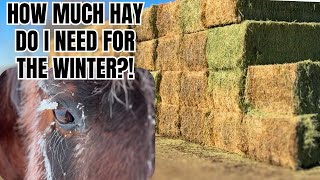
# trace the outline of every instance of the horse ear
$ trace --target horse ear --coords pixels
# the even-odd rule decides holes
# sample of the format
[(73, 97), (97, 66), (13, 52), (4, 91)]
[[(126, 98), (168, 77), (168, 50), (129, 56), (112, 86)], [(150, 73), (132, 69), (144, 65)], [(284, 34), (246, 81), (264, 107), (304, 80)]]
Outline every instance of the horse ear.
[(0, 121), (1, 125), (0, 128), (0, 132), (3, 133), (5, 129), (9, 129), (16, 124), (16, 123), (18, 116), (17, 111), (18, 113), (18, 106), (19, 102), (18, 101), (18, 97), (17, 86), (18, 82), (16, 74), (16, 68), (12, 68), (14, 69), (9, 69), (4, 72), (0, 77), (0, 97), (1, 95), (0, 102), (0, 115), (1, 113)]

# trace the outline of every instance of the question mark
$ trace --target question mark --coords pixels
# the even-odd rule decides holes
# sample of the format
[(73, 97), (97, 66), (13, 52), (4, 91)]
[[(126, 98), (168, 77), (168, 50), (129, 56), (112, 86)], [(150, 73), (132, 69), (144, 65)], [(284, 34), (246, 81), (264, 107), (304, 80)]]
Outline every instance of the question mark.
[(117, 74), (119, 79), (123, 79), (124, 75), (124, 72), (127, 71), (129, 64), (126, 58), (124, 57), (119, 57), (117, 61), (117, 68), (118, 72)]

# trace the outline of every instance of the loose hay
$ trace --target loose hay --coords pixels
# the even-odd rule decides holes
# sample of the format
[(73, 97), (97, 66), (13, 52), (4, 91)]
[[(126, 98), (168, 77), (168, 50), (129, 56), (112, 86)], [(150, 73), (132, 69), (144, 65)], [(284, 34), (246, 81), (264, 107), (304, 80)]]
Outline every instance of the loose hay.
[(159, 38), (158, 42), (157, 53), (156, 66), (156, 70), (171, 71), (180, 71), (181, 69), (179, 53), (181, 38), (181, 36), (174, 36), (172, 37), (167, 37)]
[(137, 40), (138, 42), (151, 40), (157, 38), (158, 32), (156, 25), (157, 13), (158, 6), (154, 6), (156, 5), (152, 6), (143, 10), (142, 19), (142, 25), (137, 25), (132, 28), (136, 31), (137, 36)]
[(172, 72), (168, 71), (164, 71), (163, 73), (162, 71), (162, 77), (160, 85), (159, 93), (161, 98), (161, 102), (165, 104), (167, 104), (179, 106), (180, 97), (179, 94), (181, 86), (181, 72), (177, 71)]
[(181, 90), (179, 91), (180, 101), (180, 105), (183, 106), (191, 106), (195, 107), (208, 108), (211, 100), (209, 96), (208, 87), (208, 72), (206, 71), (202, 71), (200, 72), (184, 72), (182, 73), (181, 82)]
[(200, 71), (208, 68), (208, 65), (206, 59), (206, 51), (207, 35), (207, 31), (202, 31), (204, 32), (200, 32), (191, 34), (186, 34), (182, 37), (182, 41), (180, 49), (180, 57), (182, 69), (185, 71)]
[(180, 34), (182, 31), (180, 25), (181, 24), (180, 19), (180, 7), (178, 2), (173, 2), (165, 4), (160, 4), (158, 7), (157, 15), (157, 19), (156, 23), (158, 31), (158, 36), (160, 37), (174, 35)]
[(249, 65), (278, 64), (297, 62), (305, 59), (318, 60), (320, 57), (320, 24), (310, 23), (295, 23), (269, 22), (245, 21), (244, 23), (211, 29), (209, 30), (206, 54), (209, 67), (209, 69), (224, 69), (245, 68)]
[(155, 70), (155, 62), (157, 57), (156, 53), (157, 43), (158, 45), (158, 40), (150, 40), (152, 41), (148, 41), (137, 43), (137, 46), (135, 56), (135, 65), (138, 67), (143, 68), (150, 71)]
[(204, 1), (202, 0), (182, 0), (178, 1), (180, 3), (181, 13), (181, 24), (183, 33), (191, 33), (201, 31), (205, 29), (205, 28), (202, 21), (203, 21), (202, 16), (203, 16), (201, 8), (203, 5)]
[(158, 106), (157, 112), (158, 126), (157, 124), (159, 134), (171, 137), (179, 137), (180, 135), (180, 124), (179, 111), (179, 106), (170, 105), (164, 104), (162, 104)]
[(212, 142), (210, 140), (210, 136), (212, 125), (212, 117), (211, 110), (206, 108), (185, 107), (181, 107), (180, 113), (181, 123), (181, 136), (187, 140), (203, 144), (208, 145)]
[(299, 63), (278, 65), (250, 66), (248, 71), (246, 93), (246, 100), (250, 106), (250, 108), (257, 109), (267, 112), (272, 112), (288, 114), (304, 114), (319, 113), (320, 109), (319, 105), (320, 99), (320, 89), (319, 85), (320, 77), (320, 64), (309, 61), (304, 61)]
[(202, 11), (204, 15), (204, 23), (206, 27), (210, 27), (229, 24), (236, 23), (240, 22), (244, 20), (271, 20), (275, 21), (300, 22), (319, 22), (320, 5), (319, 3), (283, 2), (276, 1), (256, 0), (202, 0), (206, 3), (202, 6)]

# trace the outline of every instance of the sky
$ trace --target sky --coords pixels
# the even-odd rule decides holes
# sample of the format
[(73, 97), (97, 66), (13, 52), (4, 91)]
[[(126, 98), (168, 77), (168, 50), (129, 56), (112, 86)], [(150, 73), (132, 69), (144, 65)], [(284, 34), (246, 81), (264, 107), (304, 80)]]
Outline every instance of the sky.
[[(29, 25), (25, 26), (19, 26), (6, 25), (6, 3), (9, 2), (49, 2), (49, 5), (53, 2), (62, 2), (58, 0), (28, 0), (30, 1), (24, 0), (0, 0), (0, 72), (4, 68), (15, 66), (15, 56), (20, 55), (20, 56), (25, 54), (21, 53), (15, 53), (14, 47), (15, 45), (15, 39), (14, 34), (15, 28), (26, 29), (36, 29), (41, 30), (43, 26), (33, 26)], [(148, 7), (153, 4), (158, 4), (173, 1), (171, 0), (113, 0), (111, 1), (118, 2), (145, 2), (145, 8)], [(42, 53), (42, 49), (38, 49), (40, 50), (35, 54), (30, 54), (33, 55), (46, 55)], [(104, 0), (102, 0), (84, 0), (87, 2), (100, 2)], [(50, 6), (49, 6), (49, 10), (52, 7)], [(106, 10), (108, 10), (107, 8), (106, 6)], [(50, 12), (47, 14), (51, 14)]]

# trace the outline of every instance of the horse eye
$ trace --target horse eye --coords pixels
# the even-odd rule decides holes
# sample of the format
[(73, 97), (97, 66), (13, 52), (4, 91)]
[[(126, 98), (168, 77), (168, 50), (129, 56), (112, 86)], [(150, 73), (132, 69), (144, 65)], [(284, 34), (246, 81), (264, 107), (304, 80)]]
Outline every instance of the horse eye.
[(68, 110), (64, 109), (57, 109), (53, 110), (53, 111), (55, 119), (59, 122), (57, 123), (64, 124), (72, 123), (74, 122), (74, 118), (70, 112)]

